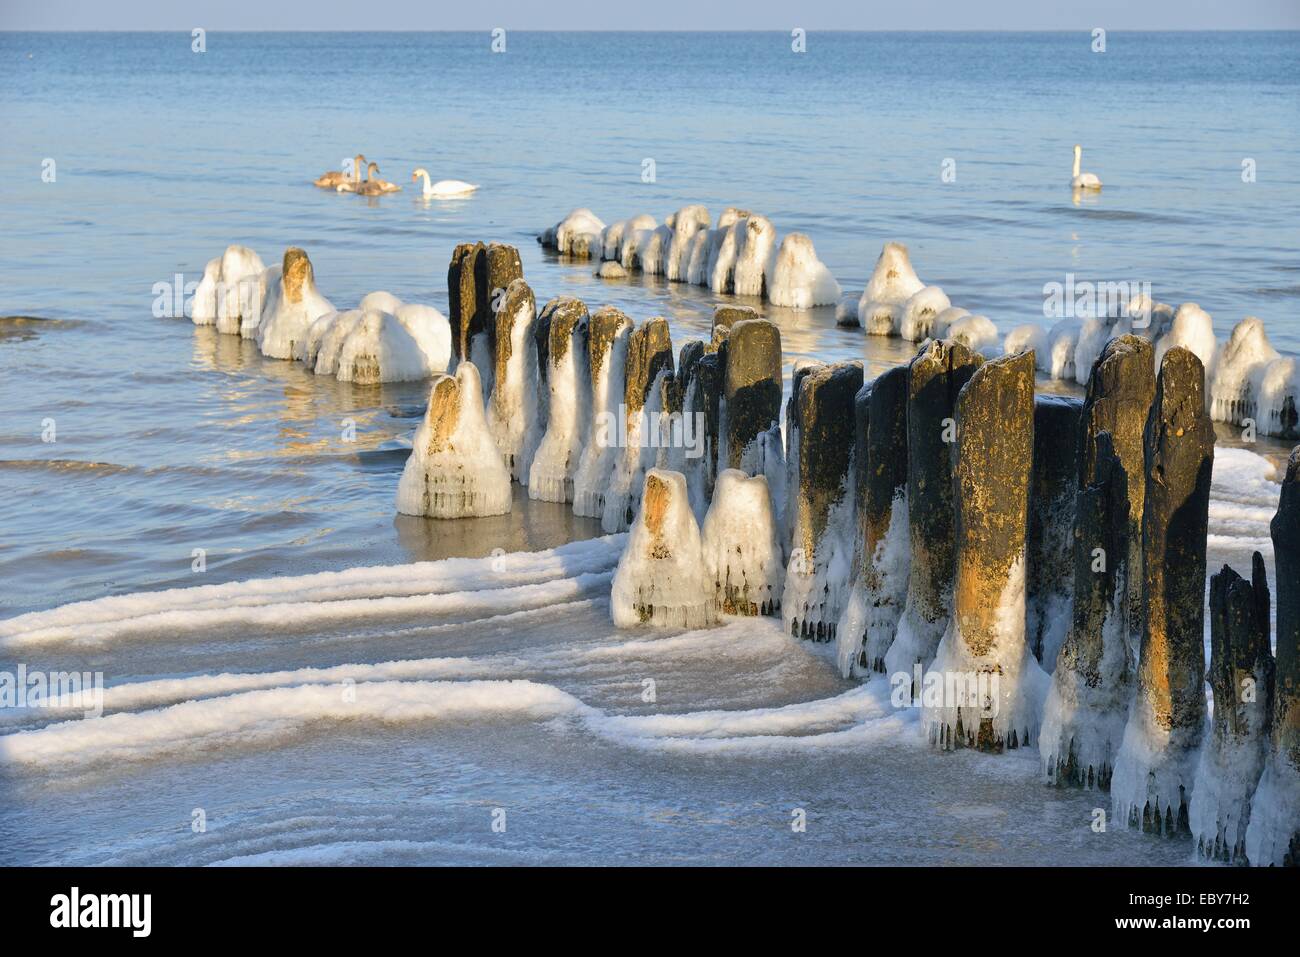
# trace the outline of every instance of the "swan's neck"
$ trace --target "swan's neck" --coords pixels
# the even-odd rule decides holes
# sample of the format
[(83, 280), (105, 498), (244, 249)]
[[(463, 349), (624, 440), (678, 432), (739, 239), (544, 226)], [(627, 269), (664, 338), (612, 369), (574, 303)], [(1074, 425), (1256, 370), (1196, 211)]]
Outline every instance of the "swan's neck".
[(423, 191), (427, 193), (432, 191), (432, 187), (429, 175), (426, 170), (420, 170), (420, 174), (423, 179)]
[(1081, 154), (1081, 150), (1075, 150), (1074, 155), (1072, 171), (1072, 175), (1077, 177), (1080, 173)]
[(354, 158), (353, 176), (352, 178), (354, 182), (360, 182), (362, 169), (366, 159), (361, 154), (357, 154)]

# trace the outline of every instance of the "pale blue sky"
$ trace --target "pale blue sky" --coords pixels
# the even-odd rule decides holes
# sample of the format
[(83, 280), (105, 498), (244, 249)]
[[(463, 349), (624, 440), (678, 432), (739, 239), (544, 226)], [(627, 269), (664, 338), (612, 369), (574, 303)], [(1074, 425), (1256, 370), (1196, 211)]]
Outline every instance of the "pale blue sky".
[(0, 0), (0, 29), (187, 30), (197, 25), (216, 30), (317, 29), (429, 30), (530, 29), (661, 29), (684, 30), (756, 29), (959, 30), (1031, 30), (1108, 28), (1113, 30), (1300, 29), (1300, 0), (1089, 0), (1085, 3), (1038, 0), (900, 0), (886, 3), (845, 0), (656, 0), (641, 4), (624, 0), (568, 0), (564, 2), (497, 0), (487, 5), (416, 0), (382, 0), (378, 3), (246, 0), (116, 0)]

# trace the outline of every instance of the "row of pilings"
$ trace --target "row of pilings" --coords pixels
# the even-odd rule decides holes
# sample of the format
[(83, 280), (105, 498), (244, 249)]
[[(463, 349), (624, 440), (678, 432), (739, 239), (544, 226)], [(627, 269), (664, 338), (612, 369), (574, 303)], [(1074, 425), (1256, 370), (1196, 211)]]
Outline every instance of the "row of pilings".
[(1248, 581), (1226, 567), (1211, 580), (1209, 681), (1216, 707), (1207, 716), (1204, 641), (1208, 513), (1214, 442), (1200, 360), (1186, 348), (1169, 348), (1156, 369), (1151, 342), (1129, 334), (1110, 340), (1094, 364), (1083, 400), (1036, 393), (1032, 351), (988, 360), (957, 342), (927, 340), (912, 360), (864, 384), (861, 362), (797, 364), (781, 427), (782, 371), (780, 331), (750, 308), (719, 306), (709, 341), (689, 340), (675, 354), (665, 319), (633, 320), (609, 306), (591, 313), (579, 299), (558, 296), (537, 310), (512, 247), (477, 243), (458, 246), (449, 269), (453, 349), (485, 374), (470, 377), (506, 477), (527, 485), (531, 498), (569, 502), (612, 532), (632, 530), (612, 591), (615, 622), (694, 627), (726, 614), (779, 613), (792, 635), (837, 643), (844, 671), (904, 680), (906, 705), (920, 704), (924, 733), (938, 748), (1039, 748), (1045, 780), (1057, 785), (1110, 789), (1113, 813), (1125, 824), (1168, 835), (1192, 831), (1207, 856), (1264, 863), (1294, 862), (1300, 815), (1300, 448), (1291, 457), (1272, 531), (1278, 593), (1276, 659), (1270, 649), (1268, 594), (1258, 554)]

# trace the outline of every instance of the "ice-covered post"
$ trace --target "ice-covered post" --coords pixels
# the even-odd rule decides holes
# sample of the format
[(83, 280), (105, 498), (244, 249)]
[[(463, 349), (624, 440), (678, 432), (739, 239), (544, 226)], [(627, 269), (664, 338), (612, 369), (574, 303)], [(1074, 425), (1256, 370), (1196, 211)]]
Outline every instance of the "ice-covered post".
[(591, 315), (589, 325), (588, 358), (591, 375), (591, 427), (574, 481), (574, 514), (598, 518), (603, 514), (606, 492), (619, 450), (618, 439), (619, 402), (624, 394), (628, 342), (633, 326), (632, 319), (614, 306), (603, 306)]
[(835, 640), (837, 623), (848, 593), (853, 550), (852, 475), (854, 440), (854, 398), (862, 386), (862, 365), (854, 361), (814, 367), (803, 376), (798, 387), (799, 446), (792, 546), (781, 605), (785, 627), (794, 636), (821, 641)]
[(711, 500), (715, 477), (718, 471), (721, 440), (721, 422), (725, 376), (725, 352), (709, 351), (706, 343), (704, 354), (700, 358), (695, 369), (694, 382), (687, 385), (693, 394), (698, 394), (698, 407), (705, 413), (706, 451), (704, 456), (708, 495)]
[[(800, 417), (799, 395), (804, 378), (824, 364), (808, 360), (797, 360), (791, 373), (791, 392), (786, 402), (785, 425), (785, 473), (781, 512), (779, 516), (783, 549), (788, 559), (795, 547), (793, 541), (800, 485), (799, 473)], [(725, 363), (725, 350), (721, 361)]]
[[(840, 640), (852, 643), (840, 660), (842, 671), (855, 657), (860, 667), (883, 673), (885, 655), (893, 641), (906, 596), (910, 555), (907, 509), (907, 366), (898, 366), (884, 372), (859, 393), (855, 401), (857, 432), (855, 442), (857, 523), (855, 549), (855, 586), (841, 624)], [(846, 636), (842, 630), (847, 624), (855, 634)]]
[(750, 476), (740, 470), (724, 469), (718, 476), (714, 497), (703, 524), (703, 554), (716, 609), (723, 613), (750, 616), (776, 614), (780, 608), (784, 572), (776, 522), (766, 478), (762, 475)]
[[(983, 363), (959, 393), (956, 409), (957, 439), (953, 460), (955, 568), (952, 617), (937, 650), (923, 699), (923, 722), (928, 739), (942, 748), (973, 747), (995, 752), (1028, 745), (1036, 739), (1047, 680), (1026, 641), (1025, 596), (1029, 499), (1033, 452), (1035, 364), (1033, 352), (1024, 352)], [(931, 696), (932, 681), (943, 680), (942, 694)]]
[(1073, 580), (1073, 548), (1072, 535), (1078, 479), (1077, 453), (1081, 405), (1079, 400), (1063, 396), (1041, 395), (1036, 398), (1034, 414), (1034, 441), (1028, 555), (1029, 578), (1027, 600), (1028, 634), (1031, 648), (1048, 674), (1054, 669), (1057, 654), (1070, 624), (1070, 608)]
[(545, 355), (539, 354), (539, 361), (546, 364), (545, 383), (548, 397), (546, 430), (531, 467), (528, 484), (530, 499), (568, 503), (573, 497), (573, 481), (589, 427), (591, 386), (588, 364), (588, 309), (582, 301), (571, 297), (558, 297), (548, 302), (539, 321), (547, 339)]
[[(306, 252), (299, 247), (289, 247), (284, 251), (277, 290), (273, 287), (268, 293), (255, 333), (261, 354), (272, 358), (291, 359), (307, 337), (309, 327), (316, 318), (334, 310), (332, 306), (316, 289), (312, 264)], [(246, 327), (252, 336), (253, 327), (245, 322), (241, 327), (241, 336)], [(270, 269), (263, 275), (271, 282), (274, 275)]]
[(1276, 678), (1270, 747), (1261, 779), (1251, 802), (1251, 817), (1245, 838), (1246, 854), (1252, 865), (1300, 865), (1300, 445), (1291, 452), (1282, 485), (1279, 507), (1271, 523), (1277, 592)]
[(851, 584), (836, 630), (837, 638), (837, 662), (844, 677), (850, 677), (860, 669), (868, 668), (865, 650), (867, 623), (867, 610), (865, 577), (872, 563), (864, 544), (866, 515), (864, 504), (868, 481), (868, 469), (869, 399), (873, 384), (866, 381), (854, 398), (853, 510), (855, 533), (850, 570)]
[(488, 422), (507, 467), (516, 481), (527, 483), (533, 457), (546, 427), (540, 417), (538, 371), (535, 334), (536, 310), (534, 294), (522, 277), (510, 282), (502, 294), (503, 300), (494, 325), (496, 340), (494, 351), (496, 369), (488, 410)]
[(1044, 710), (1040, 740), (1040, 763), (1046, 781), (1062, 786), (1109, 789), (1116, 754), (1122, 739), (1132, 687), (1125, 608), (1128, 570), (1129, 502), (1126, 473), (1114, 450), (1109, 432), (1096, 434), (1087, 484), (1077, 492), (1073, 528), (1073, 585), (1070, 627), (1057, 658)]
[(1144, 435), (1144, 468), (1146, 479), (1142, 525), (1142, 632), (1137, 671), (1137, 685), (1112, 779), (1112, 804), (1118, 820), (1157, 833), (1185, 832), (1197, 754), (1205, 724), (1203, 625), (1209, 497), (1215, 434), (1204, 403), (1204, 371), (1200, 360), (1186, 348), (1174, 347), (1164, 354)]
[(715, 439), (708, 434), (708, 413), (699, 373), (699, 365), (705, 354), (705, 343), (697, 338), (686, 341), (679, 350), (675, 381), (684, 429), (688, 429), (698, 455), (694, 452), (684, 455), (683, 472), (686, 479), (692, 507), (698, 521), (702, 522), (711, 501), (715, 470), (710, 464), (710, 452)]
[[(507, 244), (492, 243), (478, 250), (466, 260), (473, 273), (472, 315), (469, 320), (468, 355), (482, 369), (486, 401), (494, 387), (494, 377), (498, 367), (494, 352), (500, 338), (495, 331), (497, 316), (505, 300), (506, 291), (513, 280), (524, 278), (518, 250)], [(462, 292), (462, 305), (466, 302)]]
[(501, 301), (501, 297), (515, 279), (523, 279), (523, 271), (518, 249), (511, 245), (493, 242), (488, 245), (484, 256), (475, 263), (481, 271), (481, 275), (476, 275), (476, 300), (483, 299), (482, 305), (490, 314)]
[(725, 377), (726, 417), (725, 421), (726, 467), (743, 471), (750, 475), (767, 474), (770, 469), (784, 469), (780, 430), (780, 409), (782, 390), (781, 336), (778, 327), (765, 320), (741, 320), (733, 325), (728, 338)]
[(629, 528), (636, 514), (646, 470), (655, 464), (656, 443), (651, 442), (651, 430), (657, 433), (660, 409), (659, 376), (673, 373), (672, 345), (667, 321), (660, 316), (645, 321), (630, 333), (625, 370), (621, 449), (615, 460), (602, 514), (602, 529), (613, 534)]
[(720, 305), (715, 308), (711, 324), (711, 340), (707, 347), (708, 351), (721, 351), (730, 334), (732, 328), (736, 323), (761, 319), (759, 313), (751, 307), (743, 306)]
[(472, 358), (471, 340), (484, 331), (479, 324), (478, 285), (476, 276), (482, 268), (479, 261), (485, 258), (487, 247), (481, 242), (459, 244), (455, 248), (448, 268), (449, 322), (451, 326), (453, 358), (458, 361)]
[(1211, 727), (1202, 748), (1189, 809), (1190, 828), (1199, 852), (1205, 857), (1225, 861), (1241, 861), (1245, 856), (1245, 834), (1250, 815), (1250, 800), (1264, 767), (1272, 716), (1274, 664), (1270, 643), (1270, 599), (1262, 554), (1254, 552), (1250, 582), (1226, 565), (1210, 579), (1210, 622), (1211, 654), (1208, 679), (1213, 691), (1214, 706)]
[(705, 206), (696, 204), (684, 207), (676, 212), (673, 221), (673, 231), (667, 254), (667, 262), (665, 273), (667, 280), (675, 282), (687, 282), (690, 262), (690, 257), (696, 233), (702, 231), (707, 233), (710, 223), (709, 212)]
[(684, 477), (680, 473), (653, 469), (645, 475), (641, 503), (613, 579), (611, 594), (611, 611), (615, 626), (624, 627), (646, 624), (662, 627), (695, 628), (706, 626), (715, 620), (712, 592), (704, 566), (700, 532), (689, 505)]
[(929, 666), (951, 615), (954, 566), (954, 507), (951, 445), (956, 439), (955, 411), (958, 394), (983, 361), (982, 356), (955, 342), (933, 341), (920, 350), (908, 367), (907, 434), (907, 500), (910, 558), (907, 598), (894, 640), (884, 658), (888, 674), (913, 674), (914, 665)]
[(426, 416), (417, 431), (397, 489), (397, 510), (404, 514), (442, 518), (459, 518), (494, 515), (510, 512), (512, 503), (510, 475), (487, 426), (481, 399), (481, 387), (476, 367), (470, 362), (461, 362), (455, 376), (439, 375), (433, 379)]
[(860, 298), (858, 306), (859, 323), (868, 335), (899, 335), (903, 307), (909, 298), (924, 288), (924, 283), (919, 279), (910, 262), (907, 247), (897, 242), (886, 242), (883, 247), (866, 288)]
[(1129, 500), (1129, 553), (1126, 565), (1128, 575), (1124, 611), (1128, 621), (1127, 640), (1131, 659), (1136, 660), (1141, 629), (1142, 555), (1142, 524), (1146, 483), (1143, 436), (1148, 413), (1155, 395), (1155, 375), (1152, 343), (1146, 339), (1132, 335), (1122, 335), (1109, 341), (1091, 371), (1080, 419), (1078, 465), (1078, 488), (1086, 487), (1095, 471), (1093, 459), (1097, 434), (1104, 431), (1111, 435), (1113, 449), (1125, 470)]

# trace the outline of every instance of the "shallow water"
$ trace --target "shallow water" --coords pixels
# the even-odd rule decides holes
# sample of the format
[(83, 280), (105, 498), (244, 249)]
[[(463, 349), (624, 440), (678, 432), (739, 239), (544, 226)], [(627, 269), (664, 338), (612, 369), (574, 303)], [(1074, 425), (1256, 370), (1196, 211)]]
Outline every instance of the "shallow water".
[[(152, 313), (154, 282), (196, 278), (228, 242), (249, 243), (269, 264), (291, 243), (309, 250), (322, 293), (342, 306), (377, 288), (446, 309), (445, 269), (453, 245), (470, 238), (516, 243), (540, 302), (561, 292), (670, 320), (676, 343), (705, 334), (717, 296), (650, 276), (610, 283), (540, 250), (532, 236), (581, 204), (610, 221), (645, 211), (661, 217), (687, 203), (746, 206), (809, 236), (846, 290), (861, 289), (884, 240), (906, 241), (920, 276), (1005, 330), (1042, 317), (1043, 284), (1067, 278), (1150, 281), (1156, 299), (1204, 305), (1221, 339), (1244, 314), (1260, 315), (1279, 350), (1300, 354), (1300, 179), (1295, 131), (1300, 34), (1110, 34), (1107, 54), (1091, 54), (1087, 34), (810, 35), (808, 54), (792, 55), (784, 34), (511, 34), (506, 55), (490, 54), (486, 35), (209, 34), (207, 54), (191, 54), (188, 35), (0, 35), (5, 146), (0, 155), (0, 192), (10, 239), (0, 266), (0, 312), (51, 320), (0, 324), (0, 463), (6, 493), (0, 549), (0, 618), (104, 595), (438, 558), (540, 550), (600, 532), (561, 506), (527, 503), (502, 518), (450, 524), (395, 516), (392, 497), (428, 384), (353, 387), (259, 355), (251, 344)], [(251, 853), (340, 860), (544, 860), (1156, 862), (1187, 859), (1187, 850), (1115, 834), (1094, 842), (1085, 823), (1096, 798), (1034, 787), (1031, 760), (925, 755), (898, 714), (837, 716), (851, 743), (780, 752), (791, 739), (827, 733), (818, 718), (774, 733), (779, 755), (637, 746), (571, 709), (544, 720), (512, 720), (509, 694), (466, 723), (430, 719), (282, 728), (257, 746), (151, 754), (117, 769), (0, 770), (12, 801), (0, 815), (0, 844), (19, 861), (216, 861)], [(0, 650), (0, 665), (105, 670), (109, 683), (447, 656), (470, 661), (455, 677), (526, 678), (609, 716), (638, 712), (643, 670), (663, 677), (656, 714), (822, 702), (850, 689), (818, 654), (760, 625), (689, 647), (636, 643), (609, 627), (604, 591), (590, 582), (515, 607), (497, 594), (371, 623), (252, 621), (214, 637), (188, 621), (157, 638)], [(1278, 494), (1268, 465), (1221, 454), (1211, 513), (1210, 569), (1227, 560), (1244, 572), (1253, 548), (1271, 557), (1266, 528)], [(834, 327), (832, 311), (762, 309), (781, 326), (786, 360), (865, 358), (869, 375), (908, 358), (912, 346)], [(483, 184), (472, 199), (428, 203), (411, 190), (372, 200), (313, 189), (308, 181), (359, 148), (403, 184), (414, 166)], [(1072, 143), (1107, 184), (1101, 195), (1073, 202), (1067, 177)], [(494, 836), (486, 817), (500, 803), (530, 823)], [(788, 814), (799, 801), (821, 822), (793, 841)], [(199, 838), (187, 823), (196, 805), (222, 823)], [(1249, 448), (1276, 464), (1286, 447), (1263, 439)], [(1258, 181), (1242, 183), (1242, 158), (1257, 160)], [(943, 159), (956, 159), (956, 182), (940, 181)], [(642, 182), (643, 159), (655, 159), (656, 182)], [(41, 182), (44, 159), (56, 160), (56, 181)], [(1242, 443), (1220, 426), (1221, 449)]]

